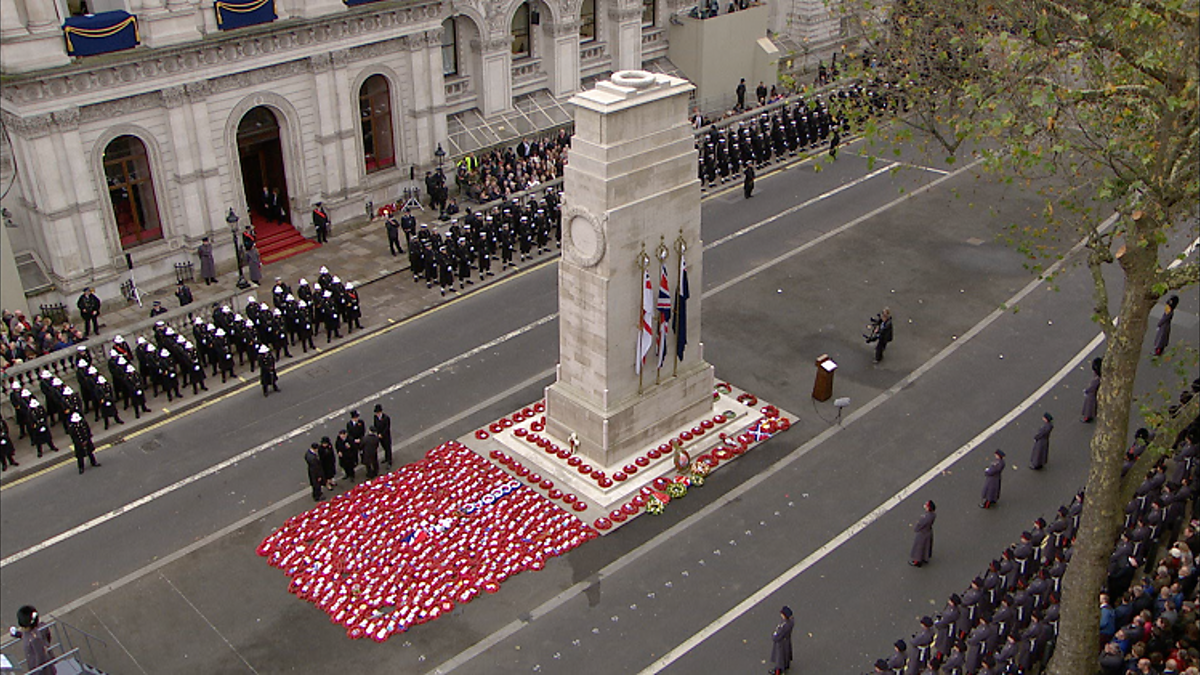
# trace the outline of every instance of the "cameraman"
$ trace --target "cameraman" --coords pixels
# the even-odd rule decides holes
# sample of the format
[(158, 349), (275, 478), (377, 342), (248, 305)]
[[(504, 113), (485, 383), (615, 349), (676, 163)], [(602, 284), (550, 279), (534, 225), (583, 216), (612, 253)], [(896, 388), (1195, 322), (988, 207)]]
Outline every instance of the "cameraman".
[(874, 363), (878, 364), (883, 358), (884, 353), (888, 343), (892, 341), (893, 337), (893, 329), (892, 316), (889, 308), (885, 307), (877, 317), (878, 325), (873, 336), (875, 344), (875, 352)]

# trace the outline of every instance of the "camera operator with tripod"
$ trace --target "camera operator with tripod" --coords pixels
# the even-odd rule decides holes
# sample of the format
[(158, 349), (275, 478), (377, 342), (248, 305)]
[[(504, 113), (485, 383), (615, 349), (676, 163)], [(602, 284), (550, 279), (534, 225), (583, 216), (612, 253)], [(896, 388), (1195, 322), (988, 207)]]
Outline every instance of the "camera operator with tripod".
[(878, 364), (882, 360), (887, 344), (893, 340), (893, 326), (890, 308), (885, 307), (882, 312), (871, 319), (867, 326), (867, 333), (863, 335), (868, 344), (875, 343), (875, 352), (874, 363)]

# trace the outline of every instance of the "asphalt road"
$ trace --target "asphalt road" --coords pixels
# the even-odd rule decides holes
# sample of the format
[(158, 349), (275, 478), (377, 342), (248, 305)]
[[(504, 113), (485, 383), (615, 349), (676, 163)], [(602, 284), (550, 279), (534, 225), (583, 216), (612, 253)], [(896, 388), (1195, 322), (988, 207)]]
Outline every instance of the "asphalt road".
[[(511, 578), (501, 591), (382, 644), (350, 640), (321, 611), (287, 593), (287, 578), (254, 554), (261, 537), (309, 505), (301, 453), (310, 440), (337, 433), (354, 407), (366, 415), (380, 401), (393, 417), (398, 462), (412, 461), (441, 441), (461, 436), (538, 397), (552, 379), (557, 353), (556, 266), (551, 262), (285, 371), (281, 394), (264, 400), (255, 385), (140, 433), (101, 455), (104, 466), (79, 478), (71, 464), (0, 492), (0, 616), (10, 620), (19, 605), (31, 601), (106, 640), (100, 664), (113, 673), (261, 672), (518, 672), (621, 673), (661, 667), (668, 672), (753, 672), (764, 668), (780, 604), (797, 611), (796, 652), (801, 672), (856, 673), (914, 630), (918, 616), (934, 613), (1032, 520), (1066, 502), (1083, 480), (1089, 429), (1076, 420), (1097, 330), (1089, 320), (1087, 271), (1068, 263), (1053, 284), (1035, 283), (1021, 255), (1000, 240), (1009, 224), (1034, 218), (1042, 201), (1030, 192), (977, 177), (975, 169), (934, 163), (907, 151), (870, 160), (843, 150), (835, 164), (806, 162), (761, 179), (754, 199), (743, 200), (739, 186), (705, 200), (704, 351), (718, 375), (799, 416), (798, 425), (723, 470), (660, 517), (644, 517), (547, 565), (545, 571)], [(940, 503), (933, 565), (917, 570), (906, 565), (912, 523), (929, 497)], [(840, 426), (829, 403), (814, 405), (809, 395), (816, 356), (826, 352), (839, 363), (835, 393), (853, 399)], [(982, 469), (994, 446), (1007, 449), (1012, 467), (999, 510), (976, 509)], [(896, 340), (879, 366), (859, 336), (866, 319), (886, 304), (896, 316)], [(1037, 475), (1023, 469), (1043, 409), (1058, 417), (1049, 468)], [(1175, 323), (1175, 341), (1194, 341), (1198, 300), (1195, 291), (1186, 293)], [(1170, 369), (1147, 366), (1139, 384), (1148, 391)]]

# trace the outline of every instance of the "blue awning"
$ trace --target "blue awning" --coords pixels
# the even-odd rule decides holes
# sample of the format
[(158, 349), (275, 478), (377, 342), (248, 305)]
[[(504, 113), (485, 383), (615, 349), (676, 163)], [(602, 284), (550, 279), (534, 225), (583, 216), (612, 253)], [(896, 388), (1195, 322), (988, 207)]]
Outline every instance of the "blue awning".
[(217, 0), (214, 4), (217, 17), (218, 29), (227, 30), (271, 22), (277, 18), (274, 4), (274, 0), (259, 0), (235, 1)]
[(136, 16), (124, 11), (118, 10), (67, 18), (62, 27), (68, 54), (72, 56), (87, 56), (124, 50), (136, 47), (140, 42)]

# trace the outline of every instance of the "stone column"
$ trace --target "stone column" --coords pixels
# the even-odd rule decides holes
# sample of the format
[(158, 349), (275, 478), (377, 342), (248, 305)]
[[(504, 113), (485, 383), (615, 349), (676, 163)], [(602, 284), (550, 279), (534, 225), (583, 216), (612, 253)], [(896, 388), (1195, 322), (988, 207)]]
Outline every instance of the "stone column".
[(60, 24), (60, 18), (55, 10), (53, 0), (25, 0), (27, 27), (31, 33), (47, 31), (58, 31)]
[[(196, 136), (190, 102), (185, 87), (181, 85), (162, 90), (161, 95), (166, 108), (169, 131), (174, 152), (176, 180), (179, 192), (180, 218), (171, 217), (172, 224), (179, 224), (178, 230), (173, 229), (169, 234), (195, 240), (204, 235), (207, 224), (203, 218), (195, 217), (205, 212), (206, 199), (203, 183), (203, 172), (200, 167), (200, 141)], [(169, 207), (176, 202), (165, 193), (171, 184), (162, 177), (155, 176), (155, 183), (163, 197), (159, 204), (160, 216), (166, 224), (169, 216), (174, 216)]]
[(612, 30), (609, 42), (613, 55), (612, 67), (616, 70), (640, 69), (642, 64), (641, 49), (642, 29), (641, 25), (642, 9), (640, 4), (633, 6), (614, 6), (609, 12), (610, 23)]
[[(321, 163), (322, 170), (317, 181), (316, 190), (323, 195), (344, 190), (346, 177), (343, 171), (343, 163), (339, 152), (337, 98), (332, 66), (332, 57), (326, 52), (309, 57), (313, 73), (316, 120), (314, 128), (318, 130), (315, 140), (320, 147)], [(312, 224), (304, 219), (293, 218), (293, 225), (305, 233)]]
[(7, 40), (28, 34), (28, 30), (22, 22), (17, 10), (17, 5), (16, 0), (0, 0), (0, 36)]
[(510, 36), (504, 36), (480, 41), (478, 48), (481, 54), (482, 71), (476, 80), (478, 88), (477, 102), (485, 118), (512, 109), (512, 61), (511, 54), (512, 40)]
[(580, 82), (580, 54), (579, 21), (569, 21), (549, 27), (548, 31), (551, 40), (552, 58), (547, 69), (551, 93), (557, 98), (578, 91)]
[[(412, 133), (416, 143), (407, 149), (406, 161), (419, 167), (428, 165), (434, 161), (434, 152), (439, 142), (443, 144), (443, 148), (449, 152), (446, 135), (445, 108), (445, 83), (442, 73), (440, 48), (443, 29), (439, 28), (408, 36), (409, 61), (412, 83), (409, 105), (413, 122)], [(396, 141), (408, 136), (397, 132)], [(400, 119), (396, 117), (395, 122), (399, 123)]]
[[(225, 142), (220, 133), (214, 129), (208, 107), (208, 100), (212, 87), (208, 79), (197, 82), (187, 84), (184, 88), (189, 104), (185, 109), (190, 113), (198, 157), (195, 165), (200, 179), (200, 186), (197, 191), (202, 201), (201, 209), (194, 214), (188, 213), (189, 217), (199, 221), (189, 230), (194, 237), (211, 236), (214, 242), (222, 241), (218, 236), (228, 231), (224, 219), (228, 207), (234, 205), (225, 203), (225, 192), (222, 188), (223, 173), (218, 165), (215, 149)], [(227, 172), (226, 175), (230, 181), (239, 179)], [(231, 157), (226, 166), (231, 168), (235, 165)]]
[[(603, 467), (614, 466), (672, 431), (712, 411), (713, 371), (701, 353), (701, 293), (703, 274), (699, 187), (695, 172), (697, 158), (691, 128), (687, 121), (688, 94), (695, 88), (684, 80), (640, 71), (620, 71), (611, 80), (570, 99), (576, 107), (576, 131), (566, 172), (563, 211), (564, 245), (559, 271), (560, 357), (557, 381), (547, 389), (547, 432), (561, 443), (574, 431), (580, 440), (579, 451)], [(635, 369), (643, 279), (638, 257), (644, 252), (650, 256), (648, 270), (657, 294), (660, 264), (654, 255), (661, 242), (670, 252), (666, 261), (671, 295), (678, 286), (677, 239), (685, 242), (691, 296), (687, 306), (687, 349), (677, 368), (674, 362), (675, 333), (668, 334), (666, 365), (660, 370), (652, 347), (641, 378)], [(656, 317), (650, 317), (652, 329), (657, 327)]]
[(27, 35), (23, 34), (18, 26), (14, 24), (20, 17), (12, 0), (3, 0), (0, 11), (4, 15), (2, 24), (4, 40), (0, 42), (0, 59), (3, 63), (5, 71), (13, 73), (28, 72), (67, 64), (71, 61), (67, 54), (59, 19), (52, 0), (24, 0)]

